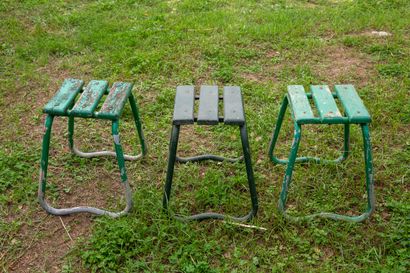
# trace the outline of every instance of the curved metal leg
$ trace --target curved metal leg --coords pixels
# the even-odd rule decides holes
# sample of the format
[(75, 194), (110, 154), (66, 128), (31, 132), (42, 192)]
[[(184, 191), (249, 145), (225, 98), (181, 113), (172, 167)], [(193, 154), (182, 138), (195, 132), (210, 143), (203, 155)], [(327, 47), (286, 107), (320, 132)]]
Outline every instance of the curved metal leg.
[(170, 199), (174, 169), (176, 159), (176, 155), (179, 137), (180, 125), (173, 125), (172, 128), (171, 137), (169, 147), (168, 166), (167, 170), (166, 181), (164, 190), (163, 203), (163, 209), (168, 212), (168, 204)]
[[(136, 160), (141, 158), (147, 154), (147, 148), (142, 128), (138, 110), (134, 96), (131, 94), (129, 98), (129, 102), (131, 107), (138, 135), (141, 147), (141, 153), (134, 155), (124, 155), (124, 159), (130, 161)], [(102, 156), (111, 156), (115, 157), (116, 153), (112, 151), (83, 152), (81, 151), (75, 146), (73, 138), (74, 134), (74, 117), (69, 115), (68, 126), (68, 130), (69, 146), (72, 152), (78, 156), (86, 158), (90, 158)]]
[(141, 147), (142, 155), (143, 156), (147, 154), (147, 148), (143, 132), (140, 118), (139, 113), (138, 107), (137, 106), (136, 101), (132, 93), (130, 94), (129, 100), (133, 115), (136, 127), (138, 134)]
[(38, 199), (41, 206), (44, 209), (49, 213), (55, 215), (65, 215), (83, 212), (87, 212), (99, 215), (107, 215), (111, 217), (118, 217), (127, 213), (131, 209), (132, 203), (132, 195), (130, 187), (126, 178), (126, 174), (124, 164), (124, 160), (121, 146), (119, 143), (119, 139), (117, 129), (118, 131), (118, 121), (113, 122), (113, 133), (119, 167), (120, 165), (121, 176), (123, 183), (126, 200), (126, 208), (120, 212), (112, 212), (97, 208), (85, 206), (80, 206), (76, 207), (59, 209), (51, 206), (45, 201), (46, 182), (48, 162), (52, 123), (54, 118), (53, 116), (47, 115), (45, 123), (45, 132), (43, 138), (40, 175), (38, 191)]
[(301, 137), (301, 128), (296, 122), (295, 125), (294, 137), (288, 162), (285, 174), (282, 185), (282, 189), (280, 194), (278, 206), (279, 212), (285, 215), (285, 206), (287, 199), (288, 190), (291, 183), (292, 176), (294, 165), (296, 161), (297, 153), (298, 150)]
[(286, 205), (288, 189), (291, 183), (292, 174), (293, 170), (301, 135), (301, 129), (298, 124), (295, 123), (295, 134), (291, 152), (289, 157), (289, 161), (283, 183), (278, 205), (279, 211), (287, 219), (294, 221), (299, 221), (308, 220), (317, 217), (327, 218), (352, 222), (360, 222), (368, 218), (373, 213), (375, 205), (374, 185), (373, 170), (371, 146), (368, 124), (361, 124), (363, 137), (365, 165), (366, 178), (367, 200), (367, 209), (363, 214), (356, 216), (350, 216), (333, 213), (323, 212), (305, 216), (297, 217), (291, 216), (286, 213), (285, 205)]
[[(175, 219), (183, 221), (214, 219), (228, 219), (239, 222), (247, 221), (251, 219), (256, 215), (258, 208), (257, 196), (252, 167), (247, 132), (245, 126), (240, 126), (241, 139), (246, 167), (251, 198), (252, 210), (247, 215), (240, 217), (234, 217), (212, 212), (202, 213), (186, 217), (177, 215), (172, 215)], [(178, 125), (173, 125), (171, 136), (169, 151), (168, 166), (166, 181), (163, 200), (163, 209), (170, 213), (169, 208), (169, 204), (172, 186), (172, 182), (174, 171), (175, 161), (177, 161), (177, 155), (176, 157), (178, 143), (180, 126)], [(196, 162), (200, 160), (192, 160)], [(204, 160), (211, 158), (201, 159)]]
[[(282, 103), (279, 114), (277, 122), (273, 132), (271, 142), (270, 142), (268, 154), (273, 163), (278, 164), (287, 164), (290, 162), (286, 159), (281, 159), (277, 158), (274, 154), (274, 150), (276, 146), (277, 141), (282, 124), (288, 103), (287, 95), (285, 96)], [(321, 159), (316, 157), (297, 157), (295, 160), (296, 163), (303, 163), (307, 162), (318, 163), (339, 163), (347, 159), (349, 153), (350, 131), (350, 125), (345, 123), (344, 128), (344, 141), (343, 154), (336, 159), (332, 160)]]
[(257, 194), (252, 165), (251, 160), (250, 149), (247, 132), (246, 125), (244, 125), (240, 127), (240, 130), (243, 150), (245, 161), (246, 169), (247, 173), (248, 183), (250, 193), (252, 208), (251, 212), (250, 212), (245, 220), (249, 220), (255, 216), (258, 210), (258, 203)]

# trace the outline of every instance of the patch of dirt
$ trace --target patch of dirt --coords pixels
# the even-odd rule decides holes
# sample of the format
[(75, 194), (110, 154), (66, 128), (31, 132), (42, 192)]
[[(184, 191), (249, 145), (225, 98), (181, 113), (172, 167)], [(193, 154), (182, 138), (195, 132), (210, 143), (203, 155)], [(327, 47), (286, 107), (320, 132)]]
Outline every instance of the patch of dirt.
[[(19, 218), (24, 219), (26, 216), (30, 218), (30, 223), (23, 224), (16, 236), (17, 239), (24, 244), (24, 250), (19, 253), (17, 257), (11, 258), (12, 262), (8, 265), (11, 272), (61, 272), (61, 268), (65, 257), (75, 244), (77, 239), (87, 237), (91, 232), (93, 215), (87, 213), (77, 214), (62, 217), (49, 215), (36, 203), (34, 210), (23, 210)], [(95, 174), (99, 181), (86, 183), (77, 184), (68, 175), (64, 177), (64, 181), (56, 182), (61, 177), (58, 175), (51, 177), (49, 185), (54, 184), (57, 188), (59, 195), (58, 200), (54, 201), (50, 198), (46, 198), (49, 203), (56, 207), (68, 207), (82, 205), (94, 206), (107, 209), (111, 209), (113, 204), (117, 204), (113, 210), (122, 210), (120, 203), (124, 205), (123, 189), (119, 181), (119, 174), (117, 171), (110, 173), (104, 169), (102, 162), (101, 165), (100, 173)], [(63, 167), (53, 167), (49, 169), (49, 173), (68, 173)], [(52, 196), (50, 189), (45, 196)], [(69, 194), (63, 191), (70, 187)]]
[(34, 219), (32, 219), (34, 224), (27, 224), (23, 225), (18, 236), (20, 240), (25, 242), (25, 247), (9, 266), (10, 272), (61, 272), (64, 257), (71, 249), (74, 245), (77, 239), (86, 236), (90, 233), (90, 228), (92, 223), (91, 216), (85, 214), (81, 215), (66, 216), (62, 217), (48, 215), (43, 211), (39, 211), (33, 215)]
[(344, 47), (331, 46), (318, 53), (316, 56), (313, 56), (315, 63), (312, 67), (313, 72), (319, 76), (322, 81), (332, 85), (340, 83), (353, 83), (357, 86), (365, 86), (372, 77), (374, 70), (374, 65), (371, 60), (364, 55), (359, 53), (352, 49)]

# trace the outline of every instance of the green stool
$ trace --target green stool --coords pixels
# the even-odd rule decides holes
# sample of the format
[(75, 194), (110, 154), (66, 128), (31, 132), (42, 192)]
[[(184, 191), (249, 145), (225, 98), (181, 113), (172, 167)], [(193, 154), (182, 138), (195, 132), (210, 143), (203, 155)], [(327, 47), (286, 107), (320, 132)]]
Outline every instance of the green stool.
[[(299, 85), (288, 86), (288, 92), (283, 101), (278, 118), (269, 149), (269, 156), (274, 164), (287, 164), (286, 172), (284, 177), (278, 205), (279, 211), (287, 218), (293, 220), (299, 220), (310, 219), (314, 217), (320, 217), (355, 222), (359, 222), (368, 218), (374, 210), (375, 203), (372, 158), (369, 125), (371, 118), (365, 106), (352, 85), (335, 85), (335, 93), (331, 92), (328, 86), (324, 85), (310, 86), (311, 93), (305, 93), (303, 86)], [(349, 152), (350, 124), (358, 124), (361, 126), (364, 146), (365, 170), (366, 176), (367, 200), (367, 210), (362, 214), (358, 216), (350, 216), (324, 212), (301, 217), (294, 217), (287, 214), (285, 206), (287, 199), (288, 189), (291, 183), (292, 174), (295, 163), (309, 162), (320, 163), (338, 163), (346, 159)], [(314, 157), (297, 157), (298, 149), (301, 137), (301, 129), (303, 124), (344, 124), (344, 150), (342, 155), (338, 158), (334, 160), (324, 160)], [(294, 137), (290, 154), (288, 159), (279, 159), (273, 154), (284, 116), (288, 104), (290, 104), (294, 126)], [(313, 99), (320, 117), (315, 117), (311, 108), (308, 99)], [(344, 108), (345, 116), (341, 115), (334, 98), (339, 99)]]
[[(50, 101), (44, 107), (43, 112), (47, 114), (45, 125), (42, 148), (40, 175), (38, 193), (38, 197), (40, 204), (48, 213), (56, 215), (64, 215), (83, 212), (87, 212), (99, 215), (107, 215), (113, 217), (117, 217), (127, 213), (132, 207), (132, 193), (128, 181), (125, 166), (125, 160), (135, 160), (140, 158), (146, 154), (147, 150), (140, 121), (138, 110), (135, 99), (132, 93), (133, 84), (122, 82), (115, 82), (109, 91), (108, 86), (108, 82), (103, 80), (93, 80), (83, 89), (84, 81), (75, 79), (66, 79), (60, 89)], [(69, 146), (72, 152), (77, 155), (82, 157), (89, 158), (101, 156), (113, 156), (117, 158), (126, 199), (126, 208), (120, 212), (112, 212), (97, 208), (85, 206), (58, 209), (50, 206), (44, 199), (45, 195), (48, 162), (52, 123), (55, 116), (68, 116), (68, 132)], [(107, 119), (112, 121), (112, 133), (114, 142), (115, 152), (108, 151), (90, 152), (88, 153), (82, 152), (75, 147), (73, 139), (74, 131), (74, 117)], [(124, 155), (119, 136), (119, 120), (125, 104), (129, 99), (141, 146), (142, 152), (136, 156)], [(104, 94), (108, 94), (100, 110), (95, 111)], [(75, 102), (76, 95), (83, 92), (76, 103)]]

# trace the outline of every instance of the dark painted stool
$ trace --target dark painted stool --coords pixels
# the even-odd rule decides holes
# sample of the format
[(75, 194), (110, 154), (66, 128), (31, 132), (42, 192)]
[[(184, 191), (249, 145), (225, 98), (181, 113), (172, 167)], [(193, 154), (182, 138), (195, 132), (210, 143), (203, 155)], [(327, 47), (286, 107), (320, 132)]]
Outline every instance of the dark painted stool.
[[(40, 178), (38, 192), (38, 197), (40, 204), (48, 213), (56, 215), (64, 215), (82, 212), (87, 212), (99, 215), (107, 215), (113, 217), (117, 217), (126, 213), (132, 208), (132, 193), (129, 185), (125, 167), (125, 160), (136, 160), (142, 157), (147, 152), (138, 110), (135, 99), (132, 93), (133, 84), (124, 82), (115, 82), (109, 90), (108, 86), (108, 82), (103, 80), (93, 80), (83, 89), (84, 81), (76, 79), (66, 79), (59, 90), (55, 95), (45, 106), (43, 110), (47, 115), (45, 125), (42, 148)], [(113, 212), (97, 208), (86, 206), (81, 206), (69, 208), (52, 208), (45, 200), (46, 182), (52, 124), (55, 116), (68, 116), (68, 132), (69, 146), (72, 152), (81, 157), (89, 158), (101, 156), (112, 156), (117, 158), (119, 168), (126, 201), (126, 208), (120, 212)], [(74, 132), (74, 118), (94, 118), (112, 120), (112, 132), (115, 151), (81, 152), (74, 144), (73, 138)], [(142, 150), (140, 154), (134, 156), (130, 155), (124, 155), (119, 134), (119, 122), (125, 103), (129, 100), (133, 115)], [(104, 95), (107, 95), (99, 111), (96, 110)], [(75, 99), (80, 92), (82, 94), (75, 103)]]
[[(255, 185), (248, 139), (242, 97), (240, 88), (236, 86), (225, 86), (223, 90), (223, 97), (219, 97), (218, 86), (201, 86), (199, 97), (195, 96), (194, 86), (178, 86), (176, 92), (174, 109), (172, 130), (169, 149), (168, 167), (163, 200), (163, 208), (167, 211), (169, 206), (175, 161), (182, 163), (207, 160), (235, 162), (244, 159), (246, 167), (252, 209), (247, 215), (240, 217), (229, 217), (222, 214), (209, 212), (194, 215), (186, 217), (178, 216), (174, 217), (180, 220), (226, 219), (227, 218), (240, 222), (249, 220), (256, 215), (258, 207), (257, 194)], [(199, 125), (217, 125), (220, 121), (227, 125), (239, 126), (243, 152), (243, 157), (237, 158), (227, 158), (210, 154), (184, 158), (177, 156), (177, 149), (180, 129), (181, 125), (190, 125), (196, 123)], [(223, 100), (224, 110), (224, 116), (219, 118), (218, 111), (218, 104), (219, 100)], [(194, 101), (199, 98), (199, 103), (198, 116), (194, 118)]]
[[(276, 164), (286, 164), (287, 166), (278, 203), (279, 212), (287, 218), (291, 220), (304, 220), (318, 217), (355, 222), (359, 222), (365, 220), (373, 213), (375, 205), (374, 186), (373, 168), (369, 126), (371, 119), (368, 111), (352, 85), (336, 85), (334, 94), (327, 85), (312, 85), (310, 88), (311, 93), (305, 93), (304, 87), (300, 85), (290, 85), (287, 94), (284, 98), (272, 138), (269, 150), (269, 158)], [(286, 205), (288, 190), (291, 183), (293, 170), (295, 163), (311, 162), (316, 163), (338, 163), (346, 159), (349, 153), (350, 127), (351, 124), (355, 124), (360, 125), (362, 132), (366, 179), (367, 199), (367, 210), (358, 216), (342, 215), (334, 213), (324, 212), (317, 213), (310, 215), (298, 217), (291, 216), (286, 213)], [(308, 124), (344, 124), (344, 147), (342, 155), (338, 158), (334, 160), (325, 160), (314, 157), (297, 157), (298, 149), (301, 137), (302, 126)], [(279, 159), (274, 155), (274, 151), (286, 109), (289, 103), (292, 112), (292, 116), (294, 124), (294, 137), (289, 157), (288, 159)], [(315, 116), (309, 103), (309, 99), (313, 100), (318, 112), (319, 117)], [(336, 103), (335, 99), (339, 100), (344, 109), (344, 115), (340, 112)]]

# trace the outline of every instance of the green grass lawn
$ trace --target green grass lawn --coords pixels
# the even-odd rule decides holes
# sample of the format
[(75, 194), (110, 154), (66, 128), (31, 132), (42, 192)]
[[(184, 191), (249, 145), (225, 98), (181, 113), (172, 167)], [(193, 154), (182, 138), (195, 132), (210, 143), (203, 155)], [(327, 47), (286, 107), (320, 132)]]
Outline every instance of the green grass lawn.
[[(410, 187), (410, 0), (289, 0), (212, 0), (109, 0), (92, 1), (4, 0), (0, 4), (0, 271), (65, 272), (94, 271), (113, 272), (408, 272), (410, 268)], [(370, 220), (356, 224), (319, 219), (297, 224), (284, 221), (278, 214), (276, 207), (285, 167), (273, 165), (268, 159), (267, 150), (282, 98), (288, 84), (335, 84), (353, 83), (372, 115), (371, 133), (373, 148), (377, 208)], [(48, 216), (40, 207), (36, 199), (43, 121), (42, 107), (67, 77), (89, 80), (103, 79), (135, 82), (134, 94), (138, 100), (149, 153), (143, 161), (125, 163), (134, 195), (134, 210), (126, 217), (115, 219), (85, 215), (62, 217)], [(165, 177), (175, 86), (187, 84), (240, 85), (243, 93), (260, 208), (257, 217), (249, 223), (267, 230), (247, 228), (220, 221), (183, 223), (169, 219), (160, 211)], [(366, 203), (361, 133), (359, 126), (351, 126), (351, 157), (340, 165), (298, 165), (295, 169), (289, 202), (290, 212), (297, 216), (324, 210), (352, 214), (364, 211)], [(70, 154), (67, 145), (67, 120), (58, 118), (53, 129), (49, 175), (48, 199), (56, 206), (80, 204), (96, 205), (115, 210), (123, 206), (118, 169), (113, 158), (86, 160)], [(210, 210), (235, 215), (245, 214), (250, 206), (245, 167), (241, 164), (206, 163), (176, 166), (171, 210), (186, 215)], [(234, 156), (241, 151), (238, 129), (214, 125), (210, 127), (189, 127), (181, 131), (180, 150), (184, 156), (206, 152)], [(343, 142), (343, 126), (321, 126), (306, 126), (300, 153), (330, 158), (338, 156)], [(112, 147), (109, 122), (79, 120), (76, 133), (77, 142), (85, 151)], [(136, 151), (138, 146), (129, 106), (123, 113), (122, 140), (127, 150)], [(288, 112), (277, 152), (284, 157), (288, 154), (292, 133), (290, 117)], [(392, 35), (384, 37), (374, 36), (371, 31), (386, 31)]]

